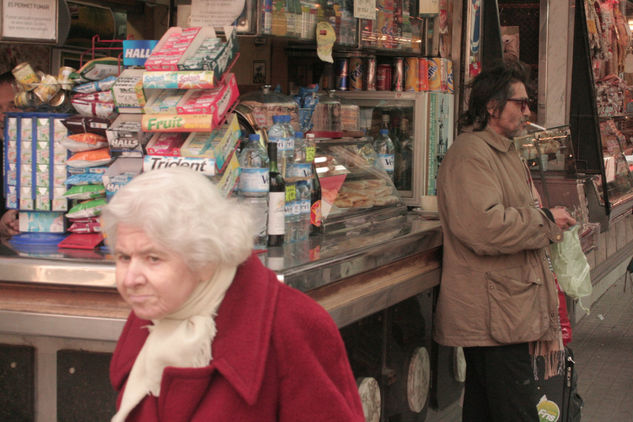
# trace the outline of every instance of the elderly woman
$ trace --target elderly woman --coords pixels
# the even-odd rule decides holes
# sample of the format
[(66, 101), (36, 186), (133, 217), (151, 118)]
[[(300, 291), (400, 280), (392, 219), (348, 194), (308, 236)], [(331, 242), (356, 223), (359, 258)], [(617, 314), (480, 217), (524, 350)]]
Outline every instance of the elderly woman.
[(247, 211), (233, 201), (224, 198), (209, 180), (189, 169), (164, 169), (142, 174), (119, 191), (103, 211), (102, 224), (115, 257), (117, 290), (132, 309), (114, 352), (110, 370), (112, 385), (120, 392), (113, 421), (166, 421), (170, 422), (215, 421), (336, 421), (347, 422), (364, 420), (356, 386), (337, 327), (321, 307), (305, 295), (278, 282), (275, 274), (264, 267), (251, 251), (253, 245), (251, 217)]

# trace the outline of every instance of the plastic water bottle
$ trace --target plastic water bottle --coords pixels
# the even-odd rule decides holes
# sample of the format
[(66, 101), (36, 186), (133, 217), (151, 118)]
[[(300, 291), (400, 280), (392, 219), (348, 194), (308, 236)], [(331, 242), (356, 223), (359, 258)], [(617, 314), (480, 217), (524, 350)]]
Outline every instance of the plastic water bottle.
[(284, 124), (285, 117), (280, 115), (274, 115), (273, 118), (273, 124), (268, 130), (268, 139), (269, 143), (273, 143), (277, 144), (277, 153), (276, 160), (280, 174), (284, 177), (286, 176), (285, 169), (283, 166), (282, 150), (288, 141), (287, 140), (288, 135), (286, 126)]
[(393, 143), (389, 136), (388, 129), (381, 129), (379, 133), (379, 137), (375, 140), (374, 145), (378, 158), (377, 163), (379, 167), (386, 171), (393, 181), (395, 158), (395, 152)]
[(296, 188), (297, 194), (296, 194), (299, 207), (299, 213), (296, 218), (295, 227), (295, 237), (297, 241), (303, 241), (308, 239), (311, 229), (310, 215), (311, 209), (311, 182), (309, 181), (303, 180), (298, 182)]
[(255, 246), (258, 248), (265, 248), (267, 237), (268, 197), (269, 185), (269, 161), (267, 153), (260, 141), (260, 136), (257, 134), (251, 134), (246, 145), (242, 150), (239, 156), (239, 160), (241, 171), (238, 187), (238, 195), (241, 202), (246, 204), (252, 209), (255, 220), (256, 229)]
[(291, 167), (294, 162), (295, 146), (295, 132), (291, 124), (291, 119), (290, 115), (282, 115), (282, 123), (286, 131), (285, 141), (281, 146), (280, 144), (281, 149), (279, 152), (282, 174), (285, 177), (287, 177), (287, 172), (289, 167)]

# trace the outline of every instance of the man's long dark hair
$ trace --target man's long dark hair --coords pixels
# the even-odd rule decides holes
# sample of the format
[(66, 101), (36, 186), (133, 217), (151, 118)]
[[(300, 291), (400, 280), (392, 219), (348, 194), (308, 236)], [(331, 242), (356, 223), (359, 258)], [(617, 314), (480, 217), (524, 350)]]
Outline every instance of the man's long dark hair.
[(495, 105), (495, 112), (501, 112), (505, 106), (508, 98), (512, 95), (511, 89), (512, 83), (521, 82), (527, 86), (528, 73), (525, 67), (519, 62), (515, 60), (498, 61), (489, 68), (484, 70), (472, 80), (468, 86), (470, 87), (470, 94), (468, 102), (468, 109), (461, 115), (459, 123), (461, 128), (472, 126), (475, 131), (483, 130), (487, 126), (490, 115), (487, 108), (490, 101), (494, 99)]

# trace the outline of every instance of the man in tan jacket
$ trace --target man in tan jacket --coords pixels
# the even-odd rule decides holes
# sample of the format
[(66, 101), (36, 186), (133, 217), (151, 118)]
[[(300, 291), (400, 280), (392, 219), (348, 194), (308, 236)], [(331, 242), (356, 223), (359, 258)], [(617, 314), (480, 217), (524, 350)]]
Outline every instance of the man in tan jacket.
[(548, 256), (548, 244), (562, 240), (562, 231), (574, 225), (575, 221), (564, 208), (543, 209), (538, 207), (528, 169), (522, 161), (511, 139), (523, 131), (529, 114), (525, 72), (518, 62), (498, 64), (484, 71), (472, 81), (468, 108), (461, 120), (464, 129), (449, 150), (441, 165), (438, 177), (438, 204), (443, 232), (443, 268), (434, 329), (434, 338), (439, 344), (464, 347), (467, 369), (462, 421), (538, 421), (534, 365), (535, 356), (544, 356), (546, 363), (545, 376), (551, 376), (561, 371), (564, 358), (558, 312), (557, 291)]

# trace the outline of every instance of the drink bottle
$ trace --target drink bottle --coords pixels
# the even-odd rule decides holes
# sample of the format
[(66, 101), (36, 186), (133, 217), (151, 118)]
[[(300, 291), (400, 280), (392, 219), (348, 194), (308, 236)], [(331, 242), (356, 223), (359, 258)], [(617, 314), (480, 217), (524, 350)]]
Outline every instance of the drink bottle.
[(269, 162), (267, 154), (260, 142), (260, 136), (257, 134), (251, 134), (247, 143), (240, 153), (238, 161), (239, 161), (241, 170), (238, 188), (238, 195), (240, 202), (244, 203), (252, 209), (255, 220), (256, 229), (255, 244), (256, 248), (264, 247), (266, 243), (267, 235), (268, 196), (269, 188)]
[(285, 184), (282, 176), (278, 169), (277, 160), (277, 144), (273, 142), (268, 143), (269, 167), (268, 221), (267, 231), (268, 233), (268, 246), (279, 246), (283, 244), (285, 229)]
[(394, 163), (395, 157), (394, 150), (394, 146), (391, 140), (387, 129), (381, 129), (378, 138), (375, 140), (374, 145), (378, 158), (377, 163), (379, 167), (386, 171), (393, 181), (394, 169)]

